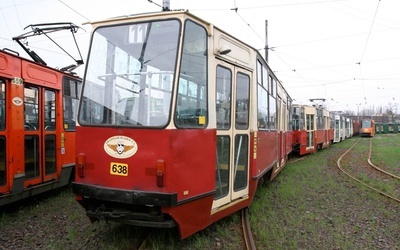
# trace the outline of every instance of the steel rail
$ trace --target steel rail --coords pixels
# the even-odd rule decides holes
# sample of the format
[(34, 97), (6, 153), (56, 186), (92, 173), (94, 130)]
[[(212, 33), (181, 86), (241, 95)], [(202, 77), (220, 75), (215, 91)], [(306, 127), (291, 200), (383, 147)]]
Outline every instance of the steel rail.
[(247, 207), (243, 209), (242, 210), (242, 225), (245, 243), (246, 245), (246, 249), (249, 250), (256, 250), (254, 239), (253, 240), (251, 229), (249, 221), (248, 207)]
[(371, 160), (372, 150), (372, 137), (370, 140), (370, 146), (368, 158), (367, 160), (369, 165), (374, 168), (378, 171), (379, 171), (392, 177), (400, 180), (400, 176), (398, 176), (386, 171), (379, 167), (373, 164)]
[(386, 193), (371, 186), (351, 175), (343, 169), (340, 163), (340, 162), (345, 155), (350, 152), (353, 148), (361, 139), (359, 139), (337, 160), (337, 165), (341, 171), (347, 175), (347, 176), (361, 184), (385, 196), (398, 202), (400, 202), (400, 199), (392, 196), (392, 195)]

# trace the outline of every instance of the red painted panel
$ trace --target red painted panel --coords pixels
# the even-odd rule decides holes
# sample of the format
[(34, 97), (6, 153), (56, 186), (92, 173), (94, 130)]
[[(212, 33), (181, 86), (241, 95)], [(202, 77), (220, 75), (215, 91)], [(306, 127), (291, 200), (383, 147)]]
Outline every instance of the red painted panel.
[(274, 131), (271, 132), (267, 131), (258, 131), (257, 152), (257, 168), (253, 168), (253, 176), (256, 176), (263, 172), (267, 168), (272, 166), (272, 164), (278, 160), (278, 132)]
[(325, 130), (316, 130), (316, 139), (315, 137), (316, 144), (315, 146), (319, 144), (323, 144), (325, 141)]
[(32, 63), (26, 61), (22, 61), (22, 66), (26, 69), (23, 73), (23, 77), (25, 82), (29, 82), (48, 87), (60, 89), (61, 86), (57, 85), (57, 83), (61, 78), (61, 74), (53, 69), (49, 69), (45, 67), (36, 65)]
[(0, 54), (0, 70), (4, 70), (7, 69), (8, 65), (8, 61), (6, 55), (4, 54)]
[[(177, 193), (179, 201), (200, 195), (215, 190), (216, 135), (216, 130), (200, 130), (196, 129), (188, 130), (121, 129), (111, 128), (96, 128), (78, 126), (77, 131), (76, 155), (82, 153), (86, 154), (86, 177), (82, 178), (76, 176), (76, 181), (80, 183), (101, 185), (109, 187), (133, 190), (141, 190), (171, 193)], [(137, 144), (137, 152), (131, 157), (124, 159), (117, 159), (107, 154), (104, 149), (105, 142), (111, 137), (122, 135), (133, 139)], [(165, 187), (158, 187), (156, 181), (156, 162), (161, 159), (166, 162), (165, 179)], [(110, 174), (111, 161), (128, 165), (128, 176), (119, 176)]]
[(293, 141), (293, 131), (287, 131), (286, 134), (286, 152), (285, 152), (287, 156), (292, 151), (293, 147), (292, 143)]
[(328, 131), (329, 136), (327, 137), (329, 137), (329, 141), (333, 142), (334, 138), (334, 129), (329, 129), (329, 133)]
[(292, 139), (292, 143), (293, 145), (298, 144), (300, 144), (301, 140), (301, 134), (300, 130), (295, 130), (291, 133), (293, 134)]
[(181, 239), (185, 238), (207, 227), (213, 223), (242, 209), (250, 205), (253, 200), (257, 186), (258, 182), (250, 179), (249, 186), (249, 198), (237, 203), (233, 205), (229, 205), (229, 204), (211, 215), (211, 209), (213, 200), (213, 196), (210, 196), (174, 207), (162, 208), (162, 212), (165, 213), (170, 214), (179, 225), (179, 230)]
[(13, 55), (8, 54), (2, 51), (0, 51), (0, 71), (1, 69), (0, 75), (11, 79), (15, 77), (21, 77), (21, 60), (17, 57)]
[(314, 141), (314, 148), (312, 149), (307, 149), (307, 131), (305, 130), (300, 130), (300, 155), (303, 155), (315, 152), (316, 151), (315, 142), (315, 138)]

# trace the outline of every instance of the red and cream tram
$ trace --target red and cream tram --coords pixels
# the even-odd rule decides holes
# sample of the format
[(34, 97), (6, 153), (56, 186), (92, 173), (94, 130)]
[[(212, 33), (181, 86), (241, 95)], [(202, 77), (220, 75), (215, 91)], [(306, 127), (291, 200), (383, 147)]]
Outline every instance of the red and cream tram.
[(293, 150), (300, 155), (303, 155), (316, 152), (318, 150), (328, 147), (331, 143), (333, 136), (333, 129), (331, 129), (331, 117), (329, 111), (328, 111), (321, 107), (317, 107), (305, 105), (297, 105), (293, 105), (293, 143), (292, 141)]
[(331, 123), (330, 119), (331, 119), (329, 111), (321, 107), (316, 107), (316, 138), (315, 143), (318, 150), (325, 148), (329, 146), (331, 141), (330, 138), (330, 131), (331, 131), (330, 127)]
[(75, 164), (75, 128), (78, 94), (81, 80), (75, 75), (48, 67), (21, 57), (15, 52), (5, 49), (0, 52), (0, 206), (68, 184)]
[(291, 133), (288, 129), (291, 99), (258, 51), (212, 25), (187, 12), (181, 11), (171, 11), (116, 18), (92, 23), (93, 29), (84, 81), (77, 126), (77, 155), (76, 174), (73, 189), (77, 200), (85, 209), (91, 220), (112, 220), (134, 225), (154, 227), (173, 227), (178, 226), (181, 238), (185, 238), (217, 221), (251, 204), (259, 181), (264, 177), (273, 178), (283, 168), (289, 145), (281, 146), (280, 140), (290, 144)]

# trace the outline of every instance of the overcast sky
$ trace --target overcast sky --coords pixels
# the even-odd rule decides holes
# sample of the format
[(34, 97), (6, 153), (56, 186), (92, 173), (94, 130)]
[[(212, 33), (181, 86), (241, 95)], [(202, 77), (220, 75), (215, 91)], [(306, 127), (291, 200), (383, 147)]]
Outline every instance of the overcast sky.
[[(296, 103), (308, 104), (310, 98), (325, 98), (325, 103), (330, 110), (353, 110), (392, 105), (397, 104), (400, 113), (400, 0), (235, 0), (171, 0), (171, 9), (185, 9), (214, 24), (265, 54), (265, 20), (268, 20), (269, 63)], [(6, 47), (26, 55), (11, 38), (27, 32), (24, 28), (31, 24), (54, 22), (71, 22), (83, 28), (76, 35), (85, 62), (86, 58), (91, 26), (83, 23), (128, 14), (159, 11), (163, 0), (155, 0), (151, 3), (146, 0), (0, 0), (0, 48)], [(44, 37), (28, 40), (29, 44), (50, 66), (61, 67), (75, 63), (56, 47), (49, 45)], [(68, 46), (68, 51), (75, 56), (79, 55), (73, 46), (73, 40), (67, 32), (54, 36), (61, 45)], [(83, 66), (77, 72), (83, 76)]]

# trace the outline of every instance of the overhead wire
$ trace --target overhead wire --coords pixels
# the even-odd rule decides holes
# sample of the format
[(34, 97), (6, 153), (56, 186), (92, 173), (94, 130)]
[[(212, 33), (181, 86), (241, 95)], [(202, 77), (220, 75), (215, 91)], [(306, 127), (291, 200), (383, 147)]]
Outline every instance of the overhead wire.
[(369, 42), (372, 31), (374, 24), (376, 18), (380, 3), (381, 0), (378, 0), (378, 4), (376, 8), (374, 16), (370, 27), (366, 42), (365, 43), (364, 49), (360, 60), (359, 63), (361, 63), (362, 62), (367, 48), (368, 42)]
[[(325, 96), (326, 98), (331, 99), (333, 99), (327, 96), (326, 86), (324, 85), (323, 84), (324, 90), (324, 91), (321, 90), (314, 85), (310, 83), (310, 82), (297, 72), (297, 70), (290, 66), (286, 61), (282, 59), (279, 55), (279, 54), (273, 49), (277, 47), (274, 47), (270, 48), (280, 60), (290, 68), (291, 68), (292, 73), (293, 72), (301, 79), (311, 87), (315, 89), (318, 92)], [(239, 13), (239, 8), (237, 5), (235, 0), (234, 1), (234, 8), (229, 9), (232, 10), (234, 10), (237, 15), (238, 15), (242, 22), (244, 22), (260, 40), (264, 42), (264, 45), (266, 42), (251, 26)], [(325, 2), (337, 2), (335, 1), (320, 1), (320, 3)], [(305, 4), (310, 4), (309, 2)], [(339, 73), (337, 72), (335, 71), (335, 73)]]
[(80, 16), (85, 19), (89, 22), (91, 21), (87, 18), (87, 17), (83, 15), (79, 12), (73, 8), (72, 7), (61, 0), (58, 0), (59, 2), (63, 4), (68, 8)]
[(2, 23), (5, 23), (8, 31), (9, 33), (10, 35), (11, 33), (9, 26), (7, 22), (7, 20), (4, 14), (3, 10), (4, 9), (0, 7), (0, 11), (2, 18), (3, 16), (4, 22)]
[(355, 64), (359, 64), (359, 68), (361, 80), (363, 91), (364, 96), (365, 104), (367, 104), (367, 100), (366, 96), (365, 89), (362, 72), (362, 65), (363, 60), (370, 38), (374, 24), (378, 11), (380, 3), (380, 0), (378, 0), (378, 2), (373, 19), (372, 20), (367, 38), (365, 44), (360, 61)]
[(22, 30), (22, 26), (19, 14), (17, 7), (15, 3), (15, 0), (13, 1), (15, 9), (17, 10), (16, 13), (17, 18), (18, 22), (19, 25), (21, 30)]

